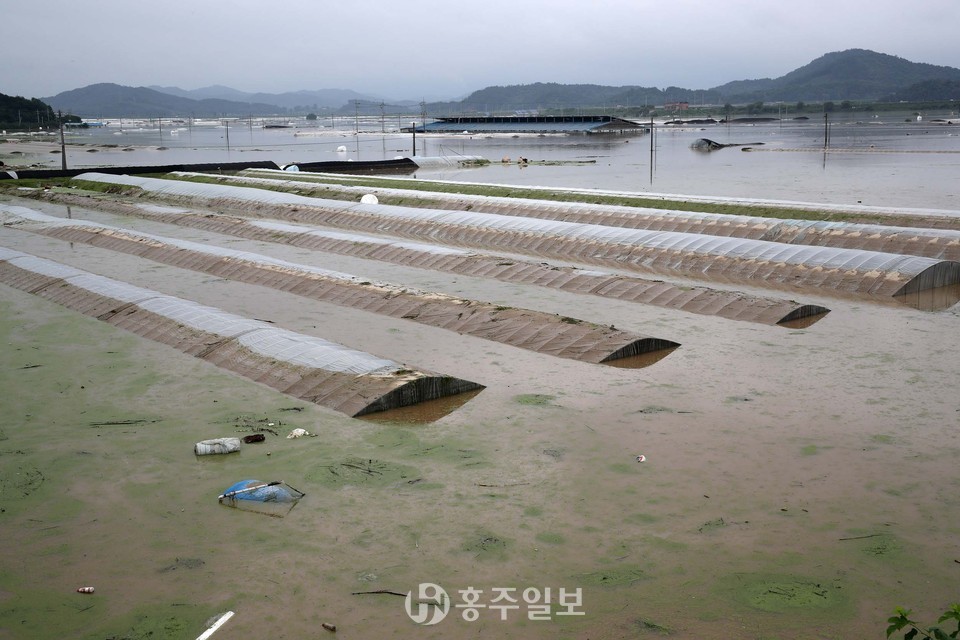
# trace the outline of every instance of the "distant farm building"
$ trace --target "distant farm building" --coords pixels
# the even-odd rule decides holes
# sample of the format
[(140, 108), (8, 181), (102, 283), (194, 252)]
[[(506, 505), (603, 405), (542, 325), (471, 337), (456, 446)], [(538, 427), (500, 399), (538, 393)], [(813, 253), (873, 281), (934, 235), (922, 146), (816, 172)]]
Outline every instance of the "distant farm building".
[(684, 111), (689, 109), (689, 102), (674, 102), (672, 103), (667, 103), (663, 106), (666, 110), (675, 111)]
[[(645, 132), (648, 128), (635, 122), (616, 117), (600, 115), (573, 115), (571, 116), (476, 116), (442, 117), (433, 122), (416, 126), (416, 133), (535, 133), (539, 134), (558, 133), (604, 133)], [(409, 133), (414, 127), (409, 127), (404, 130)]]

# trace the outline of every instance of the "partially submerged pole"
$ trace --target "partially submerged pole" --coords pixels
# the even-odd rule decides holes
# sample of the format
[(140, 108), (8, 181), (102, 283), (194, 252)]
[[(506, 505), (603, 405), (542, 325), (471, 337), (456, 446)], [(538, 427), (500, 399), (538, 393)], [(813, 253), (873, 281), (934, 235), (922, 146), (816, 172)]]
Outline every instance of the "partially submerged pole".
[(655, 150), (654, 131), (655, 133), (653, 115), (651, 115), (650, 128), (650, 184), (653, 184), (654, 168), (654, 156)]
[(66, 151), (65, 147), (64, 130), (63, 120), (61, 111), (58, 111), (59, 129), (60, 133), (61, 153), (62, 170), (67, 170)]

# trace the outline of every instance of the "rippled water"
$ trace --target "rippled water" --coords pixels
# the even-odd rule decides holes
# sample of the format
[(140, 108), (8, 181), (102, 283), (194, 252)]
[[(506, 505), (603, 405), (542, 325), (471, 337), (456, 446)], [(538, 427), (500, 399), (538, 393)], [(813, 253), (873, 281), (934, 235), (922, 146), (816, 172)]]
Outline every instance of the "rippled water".
[[(357, 637), (635, 637), (660, 630), (684, 638), (880, 638), (893, 606), (915, 607), (918, 620), (935, 620), (957, 586), (957, 407), (956, 308), (935, 313), (828, 297), (813, 288), (790, 294), (832, 310), (812, 327), (768, 326), (405, 266), (158, 223), (81, 206), (9, 197), (13, 203), (47, 213), (245, 251), (454, 296), (534, 309), (667, 337), (683, 345), (649, 368), (623, 369), (559, 359), (456, 333), (86, 245), (28, 233), (23, 225), (0, 225), (0, 246), (4, 246), (429, 369), (488, 385), (457, 408), (439, 402), (437, 423), (414, 425), (422, 410), (362, 422), (292, 399), (8, 287), (0, 287), (0, 370), (6, 395), (0, 533), (13, 540), (0, 579), (0, 627), (36, 637), (74, 636), (80, 619), (98, 636), (197, 636), (208, 617), (227, 608), (238, 612), (227, 633), (236, 637), (316, 637), (326, 620)], [(418, 137), (419, 155), (482, 155), (495, 164), (477, 169), (420, 171), (417, 177), (834, 202), (952, 208), (958, 144), (952, 126), (904, 123), (835, 125), (831, 153), (823, 154), (822, 122), (660, 130), (651, 181), (650, 137)], [(399, 133), (296, 135), (297, 129), (232, 128), (227, 152), (225, 130), (212, 127), (169, 132), (95, 130), (70, 136), (69, 165), (271, 160), (278, 162), (387, 158), (410, 154), (411, 138)], [(432, 632), (405, 617), (401, 600), (376, 591), (404, 592), (429, 579), (448, 588), (583, 587), (585, 617), (530, 623), (519, 613), (504, 621), (487, 611), (476, 625), (454, 615)], [(284, 478), (308, 495), (283, 521), (223, 508), (215, 498), (232, 482), (245, 477)], [(224, 460), (195, 459), (193, 443), (262, 422), (275, 428), (266, 441)], [(359, 461), (372, 471), (346, 487), (331, 471)], [(754, 146), (698, 153), (688, 146), (699, 137)], [(97, 586), (84, 602), (67, 599), (80, 584)], [(289, 440), (282, 435), (297, 426), (319, 437)], [(56, 168), (61, 157), (43, 150), (36, 157)], [(276, 616), (278, 588), (291, 615)], [(90, 602), (100, 618), (82, 617)]]
[[(831, 116), (829, 150), (824, 152), (824, 123), (821, 118), (764, 123), (675, 127), (658, 123), (653, 141), (648, 134), (614, 135), (417, 135), (418, 156), (479, 156), (491, 160), (492, 166), (464, 169), (424, 169), (416, 177), (477, 182), (591, 188), (618, 190), (927, 208), (960, 209), (960, 201), (953, 184), (960, 168), (960, 126), (933, 122), (934, 114), (918, 121), (914, 115), (902, 114), (857, 120), (838, 115)], [(269, 129), (239, 121), (230, 126), (140, 125), (113, 126), (69, 133), (68, 162), (70, 167), (271, 160), (279, 164), (341, 160), (382, 160), (413, 154), (412, 136), (398, 131), (396, 123), (360, 122), (347, 118), (309, 126), (304, 121), (289, 128)], [(700, 137), (735, 146), (711, 152), (694, 151), (689, 145)], [(59, 166), (59, 156), (42, 159), (50, 166)], [(516, 162), (521, 156), (531, 161), (523, 167)]]

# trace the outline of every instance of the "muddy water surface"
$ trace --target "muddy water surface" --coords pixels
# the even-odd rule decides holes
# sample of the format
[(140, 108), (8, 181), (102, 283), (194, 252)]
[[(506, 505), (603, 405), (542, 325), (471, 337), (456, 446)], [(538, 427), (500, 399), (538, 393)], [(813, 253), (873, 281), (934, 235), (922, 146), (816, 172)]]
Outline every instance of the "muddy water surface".
[[(336, 624), (338, 637), (464, 637), (583, 638), (880, 637), (893, 606), (905, 605), (930, 622), (960, 593), (960, 470), (956, 464), (960, 377), (956, 348), (959, 308), (932, 313), (805, 294), (801, 300), (830, 306), (832, 312), (806, 329), (768, 327), (241, 240), (73, 208), (70, 216), (252, 251), (424, 289), (558, 313), (674, 340), (683, 346), (645, 369), (622, 369), (563, 360), (404, 321), (330, 305), (8, 228), (0, 228), (0, 245), (363, 349), (377, 355), (480, 382), (488, 387), (437, 421), (419, 425), (403, 414), (360, 421), (289, 398), (204, 363), (8, 287), (0, 287), (0, 364), (4, 419), (0, 428), (0, 527), (5, 544), (0, 581), (0, 637), (197, 637), (208, 619), (228, 609), (237, 613), (216, 635), (231, 638), (306, 638), (326, 634), (320, 623)], [(459, 589), (481, 589), (480, 604), (493, 604), (494, 588), (516, 588), (518, 610), (480, 610), (472, 623), (456, 607), (437, 626), (418, 626), (407, 617), (403, 597), (373, 591), (405, 593), (428, 581), (441, 585), (462, 605)], [(215, 499), (227, 486), (242, 479), (285, 480), (307, 495), (283, 520), (227, 509)], [(267, 440), (225, 457), (197, 457), (191, 452), (195, 441), (267, 427)], [(530, 620), (521, 591), (550, 588), (554, 599), (548, 620)], [(560, 615), (559, 588), (582, 591), (581, 615)], [(66, 208), (23, 200), (14, 203), (66, 217)], [(285, 438), (297, 426), (317, 437)], [(97, 587), (93, 596), (74, 592), (86, 584)]]

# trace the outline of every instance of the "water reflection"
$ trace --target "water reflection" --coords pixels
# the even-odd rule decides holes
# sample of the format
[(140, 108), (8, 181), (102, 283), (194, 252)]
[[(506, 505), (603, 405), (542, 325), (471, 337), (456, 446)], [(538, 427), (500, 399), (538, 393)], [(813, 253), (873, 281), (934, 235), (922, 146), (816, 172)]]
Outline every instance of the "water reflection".
[(829, 313), (829, 309), (821, 313), (809, 315), (792, 320), (788, 320), (777, 323), (777, 326), (792, 329), (803, 329), (808, 328), (822, 319)]
[(960, 284), (953, 285), (896, 296), (894, 300), (908, 307), (923, 311), (941, 311), (949, 308), (960, 302)]
[[(470, 155), (491, 159), (491, 166), (423, 171), (421, 178), (558, 187), (570, 187), (667, 193), (856, 204), (951, 209), (960, 208), (960, 198), (953, 187), (960, 139), (952, 127), (905, 121), (893, 115), (856, 122), (861, 113), (831, 116), (829, 162), (825, 163), (823, 123), (815, 120), (766, 123), (670, 126), (657, 123), (654, 134), (534, 135), (448, 135), (418, 134), (419, 156)], [(279, 164), (341, 160), (385, 160), (411, 153), (410, 135), (381, 127), (381, 121), (359, 122), (341, 120), (279, 129), (246, 126), (241, 145), (233, 138), (228, 152), (225, 126), (182, 125), (164, 129), (162, 141), (157, 128), (137, 130), (106, 127), (71, 134), (71, 166), (146, 165), (270, 160)], [(730, 148), (714, 154), (696, 153), (689, 145), (701, 137), (723, 144), (762, 142), (754, 151), (805, 151), (809, 153), (740, 153)], [(534, 161), (597, 159), (594, 164), (539, 164), (521, 167), (500, 163), (500, 158), (522, 156)], [(90, 154), (76, 152), (96, 145), (95, 162)], [(42, 158), (49, 166), (56, 159)]]
[(357, 418), (366, 421), (390, 425), (401, 425), (428, 424), (434, 422), (455, 411), (480, 393), (483, 389), (479, 389), (420, 403), (414, 405), (365, 415)]
[(667, 357), (679, 347), (672, 347), (674, 348), (662, 349), (615, 360), (602, 362), (602, 364), (617, 368), (636, 369), (648, 367)]

